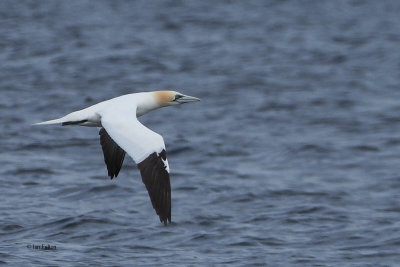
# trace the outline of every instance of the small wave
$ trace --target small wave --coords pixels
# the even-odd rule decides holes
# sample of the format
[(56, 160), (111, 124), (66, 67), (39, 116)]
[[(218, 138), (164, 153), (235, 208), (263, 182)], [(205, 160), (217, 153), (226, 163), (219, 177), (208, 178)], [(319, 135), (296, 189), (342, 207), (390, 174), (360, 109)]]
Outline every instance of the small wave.
[(199, 241), (208, 240), (212, 238), (213, 236), (213, 235), (206, 233), (198, 233), (200, 234), (195, 234), (195, 235), (191, 237), (191, 240)]
[(8, 174), (15, 175), (32, 174), (48, 174), (46, 175), (54, 174), (54, 172), (52, 170), (43, 168), (22, 168), (14, 170), (8, 172)]
[(153, 247), (141, 245), (133, 245), (129, 246), (129, 244), (127, 247), (135, 251), (137, 250), (141, 251), (145, 250), (150, 251), (155, 251), (155, 250), (159, 251), (160, 249), (156, 247)]
[(114, 224), (114, 222), (109, 219), (103, 218), (93, 218), (83, 217), (73, 222), (68, 223), (62, 226), (61, 229), (69, 229), (78, 228), (76, 227), (84, 228), (88, 226), (88, 225), (99, 224)]
[(400, 145), (400, 138), (391, 138), (385, 142), (385, 144), (387, 147), (391, 147)]
[(51, 226), (54, 226), (64, 224), (70, 222), (74, 220), (74, 217), (67, 217), (60, 219), (46, 223), (45, 223), (40, 226), (47, 228)]
[(269, 102), (271, 103), (267, 103), (257, 108), (257, 112), (278, 111), (294, 111), (297, 109), (297, 105), (294, 103), (287, 103)]
[(16, 224), (10, 224), (6, 225), (1, 228), (3, 232), (4, 231), (7, 232), (23, 229), (24, 227), (20, 225)]
[(22, 184), (26, 186), (30, 186), (41, 185), (39, 183), (31, 181), (27, 182), (25, 182)]
[(236, 242), (229, 244), (229, 246), (240, 247), (245, 247), (256, 246), (258, 245), (257, 242), (245, 241), (239, 241), (241, 242)]
[(378, 147), (370, 145), (359, 145), (355, 146), (349, 147), (353, 150), (367, 152), (376, 152), (380, 150)]
[(93, 188), (89, 189), (89, 192), (93, 193), (94, 192), (101, 192), (110, 191), (114, 190), (118, 188), (118, 186), (114, 184), (110, 184), (108, 185), (103, 186), (99, 186), (91, 187)]
[(191, 148), (193, 147), (187, 146), (181, 146), (183, 147), (173, 148), (168, 150), (168, 154), (171, 155), (176, 155), (186, 152), (193, 149)]
[(299, 152), (305, 152), (310, 151), (320, 153), (325, 153), (330, 152), (333, 150), (327, 147), (315, 144), (305, 144), (301, 146), (296, 150)]
[(276, 190), (272, 191), (269, 193), (272, 197), (279, 196), (318, 196), (323, 197), (328, 196), (328, 193), (324, 192), (316, 192), (306, 191), (287, 189), (283, 189), (285, 190)]
[(326, 209), (324, 208), (326, 207), (320, 206), (316, 206), (312, 207), (309, 207), (301, 208), (297, 210), (294, 210), (293, 213), (302, 214), (307, 214), (312, 213), (319, 212)]
[(174, 191), (193, 191), (198, 190), (198, 187), (192, 186), (182, 186), (174, 188)]
[(264, 237), (250, 236), (252, 237), (247, 237), (248, 239), (252, 239), (264, 245), (269, 246), (280, 246), (285, 244), (283, 240), (272, 237)]
[(233, 200), (236, 203), (246, 203), (254, 201), (254, 199), (256, 199), (259, 197), (255, 194), (250, 192), (251, 193), (246, 193), (248, 194), (238, 196), (237, 198)]

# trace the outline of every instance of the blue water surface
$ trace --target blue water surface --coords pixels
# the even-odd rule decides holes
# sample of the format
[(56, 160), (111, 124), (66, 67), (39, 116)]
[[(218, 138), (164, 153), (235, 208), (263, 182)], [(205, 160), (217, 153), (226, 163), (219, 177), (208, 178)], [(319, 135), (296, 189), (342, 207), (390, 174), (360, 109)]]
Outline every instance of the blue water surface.
[[(400, 1), (63, 1), (7, 1), (0, 1), (0, 251), (0, 262), (10, 266), (152, 266), (156, 265), (199, 266), (221, 265), (244, 266), (396, 266), (400, 261), (400, 15)], [(158, 221), (134, 162), (128, 156), (117, 179), (108, 179), (96, 128), (48, 126), (32, 128), (33, 123), (62, 116), (70, 112), (122, 94), (153, 90), (174, 90), (203, 99), (199, 103), (161, 109), (141, 118), (142, 123), (164, 136), (171, 170), (172, 200), (172, 224), (166, 227)], [(32, 244), (56, 246), (55, 250), (32, 249)]]

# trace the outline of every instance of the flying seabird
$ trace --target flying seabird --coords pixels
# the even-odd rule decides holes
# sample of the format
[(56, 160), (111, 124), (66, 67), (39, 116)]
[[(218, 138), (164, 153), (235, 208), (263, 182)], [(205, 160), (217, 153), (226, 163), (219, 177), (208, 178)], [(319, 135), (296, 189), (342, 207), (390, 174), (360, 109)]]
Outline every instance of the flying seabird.
[(168, 161), (166, 155), (165, 145), (162, 136), (151, 130), (139, 122), (137, 118), (153, 110), (163, 107), (199, 101), (196, 97), (188, 96), (175, 91), (156, 91), (152, 92), (147, 92), (128, 94), (104, 101), (81, 110), (73, 112), (61, 118), (42, 122), (33, 125), (61, 124), (62, 126), (75, 125), (93, 127), (100, 127), (99, 134), (105, 162), (110, 178), (117, 177), (120, 170), (126, 153), (135, 161), (141, 174), (142, 180), (146, 187), (152, 203), (152, 205), (160, 219), (165, 224), (171, 221), (171, 193)]

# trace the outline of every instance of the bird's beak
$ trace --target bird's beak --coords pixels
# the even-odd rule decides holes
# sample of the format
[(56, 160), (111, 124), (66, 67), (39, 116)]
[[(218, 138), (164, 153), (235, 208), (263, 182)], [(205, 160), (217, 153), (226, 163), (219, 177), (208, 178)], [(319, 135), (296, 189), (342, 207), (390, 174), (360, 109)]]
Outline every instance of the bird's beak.
[(185, 103), (195, 102), (200, 101), (200, 99), (195, 97), (184, 95), (184, 96), (176, 100), (178, 102), (182, 104)]

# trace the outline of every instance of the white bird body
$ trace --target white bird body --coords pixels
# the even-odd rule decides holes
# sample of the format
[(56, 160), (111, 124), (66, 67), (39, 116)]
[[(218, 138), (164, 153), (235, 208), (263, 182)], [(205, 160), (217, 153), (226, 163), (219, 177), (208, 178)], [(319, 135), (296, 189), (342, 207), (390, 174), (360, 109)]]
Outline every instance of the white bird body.
[(116, 108), (123, 108), (125, 112), (131, 112), (135, 117), (139, 117), (150, 111), (161, 107), (157, 102), (155, 97), (153, 97), (153, 92), (145, 92), (143, 93), (136, 93), (124, 95), (107, 100), (96, 104), (81, 110), (76, 111), (58, 119), (37, 123), (34, 125), (42, 125), (62, 123), (70, 121), (80, 121), (87, 120), (87, 122), (80, 124), (80, 126), (97, 127), (101, 127), (101, 117), (100, 113), (106, 112), (108, 110), (112, 110)]
[(102, 127), (99, 134), (106, 164), (108, 169), (109, 175), (112, 178), (117, 176), (124, 160), (125, 152), (127, 152), (138, 165), (141, 172), (143, 182), (146, 184), (153, 205), (162, 222), (166, 223), (171, 220), (171, 209), (169, 173), (169, 167), (165, 151), (165, 145), (162, 136), (158, 134), (146, 127), (137, 120), (137, 117), (141, 116), (152, 110), (171, 105), (181, 104), (190, 102), (199, 101), (199, 99), (181, 94), (174, 91), (156, 91), (131, 94), (120, 96), (71, 113), (58, 119), (37, 123), (36, 125), (56, 124), (60, 123), (63, 125), (76, 125), (92, 127)]

